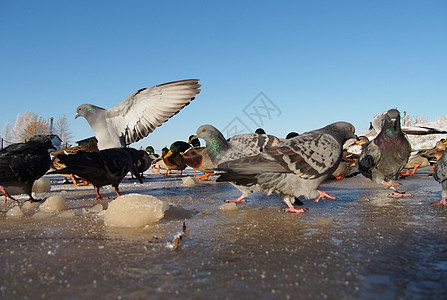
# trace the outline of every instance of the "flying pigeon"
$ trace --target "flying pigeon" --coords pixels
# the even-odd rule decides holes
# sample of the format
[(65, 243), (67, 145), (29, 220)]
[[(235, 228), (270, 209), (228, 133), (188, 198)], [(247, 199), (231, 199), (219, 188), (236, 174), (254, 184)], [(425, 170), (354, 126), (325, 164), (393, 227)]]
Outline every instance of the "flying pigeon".
[(217, 170), (226, 172), (219, 177), (217, 181), (227, 181), (250, 187), (255, 185), (266, 194), (276, 193), (281, 195), (288, 207), (285, 211), (300, 213), (308, 210), (304, 208), (298, 209), (293, 206), (295, 199), (301, 196), (308, 198), (316, 198), (316, 202), (326, 198), (337, 199), (323, 191), (317, 190), (320, 184), (335, 171), (342, 158), (343, 145), (349, 138), (355, 138), (355, 129), (352, 124), (345, 122), (336, 122), (320, 129), (314, 130), (286, 140), (275, 146), (268, 148), (256, 155), (228, 161), (219, 164)]
[[(215, 167), (224, 162), (258, 154), (271, 147), (280, 143), (280, 140), (276, 137), (271, 135), (254, 133), (248, 134), (235, 135), (228, 140), (226, 140), (221, 132), (212, 125), (201, 125), (198, 129), (194, 138), (201, 138), (205, 140), (206, 144), (206, 151), (214, 167)], [(240, 197), (234, 200), (227, 200), (227, 202), (239, 202), (244, 201), (245, 197), (255, 188), (247, 188), (242, 185), (238, 185), (232, 182), (242, 193)], [(214, 170), (207, 170), (208, 172), (212, 172)]]
[(447, 206), (447, 199), (446, 201), (447, 193), (447, 152), (444, 152), (444, 153), (441, 157), (436, 163), (434, 171), (433, 176), (437, 182), (438, 181), (442, 186), (442, 197), (441, 201), (431, 204), (434, 205), (440, 205)]
[(136, 166), (137, 158), (137, 150), (132, 148), (111, 148), (94, 152), (86, 152), (80, 151), (72, 155), (60, 154), (57, 157), (66, 167), (49, 173), (68, 174), (74, 174), (91, 182), (95, 189), (96, 195), (98, 200), (107, 199), (107, 197), (102, 197), (99, 192), (100, 187), (107, 185), (112, 185), (117, 195), (121, 195), (118, 188), (119, 184), (130, 170), (139, 180), (141, 184), (142, 181)]
[(25, 143), (18, 143), (9, 145), (0, 151), (0, 189), (5, 197), (5, 204), (7, 197), (18, 203), (8, 192), (9, 189), (29, 195), (29, 201), (38, 201), (32, 197), (32, 189), (33, 183), (47, 172), (50, 166), (51, 161), (48, 149), (55, 149), (50, 138), (46, 136), (34, 138)]
[(124, 147), (145, 137), (191, 102), (200, 91), (199, 86), (198, 79), (190, 79), (161, 84), (153, 87), (140, 89), (132, 94), (119, 104), (111, 108), (106, 109), (90, 104), (83, 104), (78, 107), (75, 118), (82, 116), (87, 120), (98, 140), (98, 147), (100, 150), (111, 148)]
[(380, 133), (372, 140), (365, 144), (361, 155), (358, 161), (358, 169), (364, 176), (379, 184), (384, 184), (387, 188), (391, 188), (394, 192), (389, 196), (396, 197), (411, 196), (402, 192), (398, 192), (395, 187), (398, 186), (397, 180), (400, 176), (402, 170), (407, 163), (411, 152), (411, 146), (401, 129), (400, 120), (400, 114), (398, 110), (394, 109), (390, 109), (383, 117)]

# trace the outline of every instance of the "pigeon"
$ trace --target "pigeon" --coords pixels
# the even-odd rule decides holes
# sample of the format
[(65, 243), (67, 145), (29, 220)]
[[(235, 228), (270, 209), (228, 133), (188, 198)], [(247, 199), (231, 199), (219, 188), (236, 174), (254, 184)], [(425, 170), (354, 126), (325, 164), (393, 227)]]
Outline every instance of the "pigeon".
[(50, 138), (46, 136), (34, 138), (25, 143), (18, 143), (9, 145), (0, 151), (0, 188), (5, 198), (5, 204), (8, 197), (18, 203), (18, 201), (11, 196), (7, 189), (14, 190), (15, 193), (20, 192), (29, 196), (29, 202), (38, 201), (32, 197), (32, 189), (33, 183), (47, 172), (50, 166), (51, 160), (48, 151), (50, 149), (56, 150)]
[(439, 182), (442, 186), (442, 195), (441, 193), (442, 198), (441, 201), (431, 204), (434, 205), (440, 205), (447, 206), (447, 199), (446, 201), (447, 193), (447, 152), (443, 152), (445, 153), (440, 157), (435, 166), (434, 172), (433, 175), (434, 179)]
[(358, 162), (358, 169), (364, 176), (379, 184), (383, 184), (388, 188), (390, 188), (394, 191), (388, 196), (395, 197), (402, 197), (412, 195), (397, 191), (395, 187), (398, 186), (397, 180), (400, 176), (402, 170), (407, 163), (411, 152), (411, 146), (401, 129), (400, 120), (400, 112), (396, 109), (390, 109), (383, 117), (381, 125), (381, 130), (377, 137), (365, 144)]
[(336, 199), (325, 192), (318, 189), (319, 185), (335, 171), (342, 158), (343, 145), (348, 139), (355, 138), (355, 129), (352, 124), (345, 122), (336, 122), (320, 129), (314, 130), (286, 140), (275, 146), (267, 148), (259, 154), (234, 160), (230, 160), (219, 164), (217, 170), (224, 173), (216, 181), (227, 181), (250, 187), (255, 185), (266, 194), (276, 193), (280, 195), (288, 207), (286, 211), (297, 213), (306, 212), (306, 208), (296, 209), (293, 204), (297, 198), (302, 196), (307, 199), (316, 198), (315, 202), (325, 198)]
[[(74, 154), (78, 152), (79, 151), (90, 152), (94, 152), (99, 150), (97, 146), (97, 139), (95, 138), (91, 138), (87, 146), (76, 146), (63, 149), (56, 151), (50, 152), (50, 155), (53, 156), (50, 167), (52, 170), (56, 170), (60, 169), (65, 168), (65, 165), (60, 163), (61, 162), (57, 159), (57, 155), (62, 154)], [(81, 178), (84, 182), (82, 184), (78, 183), (74, 175), (72, 174), (62, 174), (65, 178), (65, 179), (64, 183), (68, 183), (68, 178), (69, 176), (72, 180), (73, 184), (76, 186), (84, 185), (88, 185), (89, 184), (86, 180)]]
[(112, 185), (117, 195), (121, 195), (118, 188), (119, 184), (129, 171), (130, 171), (143, 183), (136, 167), (137, 158), (136, 149), (130, 148), (111, 148), (94, 152), (86, 152), (80, 151), (72, 155), (60, 154), (57, 157), (66, 167), (49, 173), (68, 174), (74, 174), (89, 181), (93, 184), (96, 194), (96, 200), (109, 199), (106, 197), (102, 197), (99, 192), (100, 187), (107, 185)]
[(115, 148), (124, 147), (145, 137), (191, 102), (200, 91), (199, 86), (198, 79), (190, 79), (161, 84), (153, 87), (141, 89), (133, 93), (119, 104), (109, 109), (105, 109), (91, 104), (83, 104), (78, 107), (75, 118), (82, 116), (87, 120), (98, 140), (98, 148), (101, 150), (109, 148)]
[[(258, 154), (268, 148), (276, 145), (280, 143), (280, 140), (276, 137), (271, 135), (254, 133), (250, 134), (244, 134), (236, 135), (227, 140), (225, 139), (223, 135), (218, 129), (211, 125), (202, 125), (197, 130), (194, 138), (201, 138), (205, 140), (207, 153), (214, 167), (215, 167), (224, 162)], [(245, 197), (255, 189), (253, 188), (248, 188), (241, 185), (238, 185), (232, 182), (232, 184), (242, 192), (241, 196), (234, 200), (227, 200), (227, 202), (238, 202), (245, 201)], [(213, 169), (204, 171), (213, 172)]]

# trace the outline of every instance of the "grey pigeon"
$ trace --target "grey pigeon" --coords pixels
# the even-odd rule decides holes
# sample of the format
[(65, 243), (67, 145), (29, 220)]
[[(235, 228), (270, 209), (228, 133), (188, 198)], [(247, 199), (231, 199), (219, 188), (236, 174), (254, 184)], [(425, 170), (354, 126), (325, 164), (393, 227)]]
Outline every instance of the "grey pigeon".
[(49, 173), (68, 174), (73, 174), (85, 179), (92, 183), (95, 189), (96, 195), (98, 200), (108, 198), (100, 196), (99, 188), (106, 185), (112, 185), (117, 195), (121, 195), (118, 188), (119, 184), (130, 170), (137, 177), (142, 184), (142, 181), (136, 166), (138, 159), (137, 150), (132, 148), (111, 148), (94, 152), (86, 152), (80, 151), (72, 155), (60, 154), (56, 156), (66, 167)]
[(55, 149), (49, 137), (37, 137), (25, 143), (18, 143), (10, 145), (0, 151), (0, 189), (5, 197), (5, 203), (7, 197), (17, 202), (19, 202), (10, 195), (9, 190), (14, 194), (21, 193), (29, 195), (29, 201), (38, 201), (32, 197), (32, 189), (33, 183), (47, 172), (50, 166), (51, 161), (48, 149)]
[[(276, 137), (271, 135), (254, 133), (250, 134), (246, 134), (236, 135), (227, 140), (218, 129), (211, 125), (201, 125), (198, 129), (194, 138), (201, 138), (205, 140), (207, 153), (212, 163), (215, 167), (224, 162), (238, 159), (249, 156), (255, 155), (260, 153), (267, 149), (280, 143), (280, 140)], [(226, 200), (230, 202), (237, 202), (244, 201), (245, 197), (254, 189), (245, 187), (232, 183), (244, 194), (235, 200)], [(214, 170), (208, 170), (208, 172), (212, 172)]]
[(76, 117), (83, 116), (89, 123), (98, 141), (98, 147), (100, 150), (110, 148), (123, 147), (139, 140), (145, 137), (154, 130), (180, 111), (183, 107), (189, 104), (201, 90), (197, 79), (190, 79), (161, 84), (153, 87), (141, 89), (133, 93), (119, 104), (109, 109), (105, 109), (91, 104), (82, 104), (77, 109)]
[(438, 160), (435, 166), (433, 176), (437, 182), (438, 181), (442, 186), (442, 195), (441, 193), (442, 198), (441, 201), (431, 204), (434, 205), (440, 205), (447, 206), (447, 199), (446, 201), (447, 193), (447, 152), (444, 152), (444, 153)]
[(298, 209), (293, 206), (295, 199), (302, 196), (308, 199), (316, 197), (316, 202), (327, 197), (332, 199), (336, 199), (323, 191), (318, 190), (319, 185), (335, 171), (342, 158), (343, 145), (349, 138), (355, 138), (355, 129), (352, 124), (345, 122), (336, 122), (320, 129), (314, 130), (283, 141), (276, 146), (265, 149), (262, 153), (252, 156), (225, 162), (218, 165), (218, 170), (226, 172), (219, 177), (217, 181), (228, 181), (249, 187), (255, 185), (266, 194), (276, 193), (280, 195), (288, 207), (286, 211), (298, 213), (304, 212), (308, 209)]
[(364, 176), (379, 184), (384, 184), (387, 188), (391, 188), (394, 192), (389, 196), (398, 197), (407, 196), (411, 195), (402, 192), (398, 192), (395, 187), (398, 186), (397, 180), (400, 176), (402, 170), (407, 163), (411, 152), (411, 146), (401, 129), (400, 118), (400, 114), (398, 110), (390, 108), (384, 116), (381, 126), (381, 130), (377, 137), (364, 145), (362, 153), (358, 161), (358, 169)]

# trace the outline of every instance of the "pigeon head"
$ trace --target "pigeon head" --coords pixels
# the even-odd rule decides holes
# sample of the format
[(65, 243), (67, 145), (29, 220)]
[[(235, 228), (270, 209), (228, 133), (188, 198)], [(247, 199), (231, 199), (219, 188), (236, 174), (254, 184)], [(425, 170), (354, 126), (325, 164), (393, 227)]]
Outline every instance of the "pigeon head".
[(213, 126), (211, 125), (202, 125), (197, 129), (196, 134), (194, 137), (197, 138), (201, 138), (208, 142), (214, 139), (220, 139), (225, 140), (225, 139), (220, 131)]
[(47, 150), (51, 149), (56, 150), (55, 146), (54, 146), (50, 137), (46, 136), (40, 136), (31, 139), (30, 142), (41, 144), (42, 148), (43, 148), (46, 150)]
[(98, 107), (94, 105), (88, 104), (83, 104), (79, 106), (78, 105), (77, 111), (75, 117), (75, 119), (81, 116), (88, 120), (93, 118), (93, 117), (97, 115), (97, 113), (104, 110), (103, 108)]
[(400, 114), (398, 110), (396, 109), (389, 109), (386, 114), (383, 122), (383, 126), (382, 130), (386, 130), (387, 131), (391, 130), (395, 132), (399, 132), (401, 131), (400, 118)]
[(355, 134), (355, 128), (351, 123), (345, 122), (337, 122), (327, 126), (325, 129), (329, 131), (327, 132), (332, 132), (334, 137), (339, 137), (341, 142), (343, 143), (350, 139), (357, 139), (357, 137)]

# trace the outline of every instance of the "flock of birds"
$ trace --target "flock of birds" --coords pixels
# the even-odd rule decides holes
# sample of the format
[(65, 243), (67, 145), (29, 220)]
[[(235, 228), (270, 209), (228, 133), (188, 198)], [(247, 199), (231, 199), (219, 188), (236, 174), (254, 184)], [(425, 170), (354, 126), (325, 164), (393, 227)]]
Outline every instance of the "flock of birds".
[[(190, 136), (188, 142), (176, 141), (158, 157), (152, 147), (140, 151), (126, 146), (145, 137), (191, 102), (200, 91), (199, 80), (192, 79), (171, 82), (136, 91), (119, 104), (109, 109), (105, 109), (89, 104), (80, 105), (77, 109), (76, 117), (82, 116), (88, 121), (96, 137), (86, 146), (73, 147), (49, 153), (50, 148), (55, 150), (49, 137), (36, 137), (27, 142), (10, 145), (0, 151), (0, 189), (4, 196), (18, 202), (10, 195), (17, 194), (28, 194), (30, 201), (38, 201), (31, 196), (33, 183), (48, 172), (65, 176), (77, 184), (81, 178), (84, 184), (91, 183), (94, 187), (97, 199), (104, 199), (99, 192), (101, 186), (111, 185), (119, 197), (119, 184), (130, 171), (142, 184), (143, 172), (150, 167), (166, 170), (166, 175), (172, 170), (182, 170), (189, 166), (204, 173), (199, 179), (208, 180), (210, 175), (219, 175), (217, 182), (229, 182), (241, 191), (242, 195), (238, 199), (226, 201), (241, 202), (251, 192), (258, 191), (268, 194), (276, 193), (281, 196), (287, 207), (286, 211), (297, 213), (305, 212), (307, 208), (296, 208), (295, 204), (303, 204), (299, 198), (322, 200), (337, 198), (319, 189), (322, 182), (331, 177), (341, 178), (362, 174), (376, 183), (383, 185), (392, 191), (390, 197), (405, 197), (411, 194), (396, 189), (403, 170), (424, 166), (430, 157), (436, 160), (433, 176), (442, 186), (442, 199), (434, 205), (447, 205), (447, 158), (445, 142), (440, 141), (435, 150), (427, 150), (423, 153), (412, 154), (411, 146), (401, 126), (399, 110), (392, 109), (376, 116), (372, 123), (378, 134), (373, 140), (355, 135), (355, 127), (347, 122), (338, 122), (302, 134), (292, 133), (283, 139), (260, 132), (238, 135), (226, 139), (220, 131), (211, 125), (200, 126), (195, 135)], [(348, 143), (362, 144), (361, 154), (356, 155), (343, 148)], [(202, 148), (198, 139), (203, 139), (207, 144)]]

